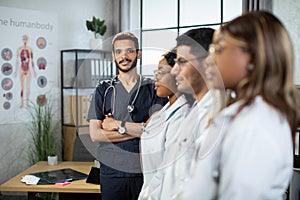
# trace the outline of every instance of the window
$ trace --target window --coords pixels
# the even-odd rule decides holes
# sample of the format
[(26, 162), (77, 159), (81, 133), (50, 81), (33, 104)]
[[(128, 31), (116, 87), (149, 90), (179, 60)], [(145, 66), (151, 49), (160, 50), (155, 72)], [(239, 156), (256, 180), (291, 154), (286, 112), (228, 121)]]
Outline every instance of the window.
[(160, 57), (167, 51), (176, 45), (176, 37), (190, 29), (198, 27), (210, 27), (216, 29), (218, 29), (221, 24), (242, 14), (242, 0), (232, 0), (228, 1), (222, 0), (188, 0), (190, 1), (182, 0), (140, 0), (141, 10), (141, 30), (140, 37), (142, 49), (142, 64), (140, 70), (141, 74), (146, 76), (153, 77), (153, 70), (156, 69)]

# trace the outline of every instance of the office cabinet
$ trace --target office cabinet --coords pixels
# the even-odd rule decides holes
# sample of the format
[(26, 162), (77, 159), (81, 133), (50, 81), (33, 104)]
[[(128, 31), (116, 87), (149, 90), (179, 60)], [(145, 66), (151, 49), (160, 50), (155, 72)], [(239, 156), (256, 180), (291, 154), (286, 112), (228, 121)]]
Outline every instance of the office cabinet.
[(73, 147), (75, 139), (78, 135), (89, 134), (88, 129), (87, 115), (88, 113), (90, 102), (90, 96), (94, 91), (98, 81), (109, 79), (116, 75), (116, 69), (114, 64), (112, 61), (111, 51), (80, 49), (71, 49), (67, 50), (61, 50), (61, 101), (62, 109), (61, 113), (62, 117), (62, 127), (64, 143), (63, 152), (63, 160), (71, 160), (72, 157)]

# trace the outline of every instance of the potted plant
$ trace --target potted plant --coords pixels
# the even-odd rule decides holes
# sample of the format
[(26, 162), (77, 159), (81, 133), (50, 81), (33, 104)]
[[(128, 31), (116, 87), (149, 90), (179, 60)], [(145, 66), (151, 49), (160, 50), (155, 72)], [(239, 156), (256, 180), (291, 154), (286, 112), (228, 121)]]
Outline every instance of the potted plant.
[[(57, 154), (58, 152), (58, 134), (57, 136), (58, 130), (58, 124), (53, 121), (54, 117), (53, 106), (49, 99), (47, 99), (46, 95), (39, 95), (37, 98), (36, 103), (32, 102), (31, 105), (30, 114), (32, 118), (32, 121), (28, 129), (31, 134), (33, 140), (31, 143), (29, 156), (31, 164), (34, 164), (39, 161), (48, 161), (48, 165), (53, 165), (57, 164), (58, 160)], [(45, 193), (36, 193), (36, 199), (49, 200), (58, 200), (58, 193), (47, 192)]]
[(31, 125), (29, 127), (29, 131), (31, 134), (33, 142), (32, 143), (30, 154), (31, 163), (33, 164), (39, 161), (48, 161), (48, 156), (52, 157), (56, 157), (56, 165), (57, 163), (57, 140), (58, 126), (53, 121), (54, 116), (53, 107), (52, 103), (46, 98), (46, 94), (38, 96), (36, 104), (32, 103), (32, 108), (30, 112), (32, 119)]
[(101, 37), (106, 33), (107, 27), (105, 23), (105, 20), (101, 20), (101, 19), (94, 16), (93, 16), (91, 21), (87, 20), (86, 19), (86, 24), (87, 30), (88, 30), (94, 33), (94, 39), (91, 39), (90, 42), (90, 48), (95, 49), (101, 49), (102, 42), (102, 38)]

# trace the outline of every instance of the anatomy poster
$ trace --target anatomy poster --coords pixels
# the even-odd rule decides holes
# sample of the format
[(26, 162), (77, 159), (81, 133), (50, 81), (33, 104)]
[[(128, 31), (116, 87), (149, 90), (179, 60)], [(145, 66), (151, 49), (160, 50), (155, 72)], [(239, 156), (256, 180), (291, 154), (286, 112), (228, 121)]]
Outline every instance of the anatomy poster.
[(57, 36), (57, 15), (52, 13), (4, 7), (0, 7), (0, 27), (1, 31), (0, 50), (0, 88), (1, 93), (0, 102), (0, 124), (15, 123), (25, 122), (30, 120), (30, 109), (37, 99), (44, 96), (46, 94), (51, 96), (51, 92), (57, 92), (59, 67), (58, 63)]

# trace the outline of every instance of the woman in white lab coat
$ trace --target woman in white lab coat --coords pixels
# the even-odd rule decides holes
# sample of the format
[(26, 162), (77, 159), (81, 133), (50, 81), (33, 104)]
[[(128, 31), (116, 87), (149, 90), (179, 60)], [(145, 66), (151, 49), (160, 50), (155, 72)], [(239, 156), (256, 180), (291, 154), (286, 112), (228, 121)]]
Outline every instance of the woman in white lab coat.
[[(158, 69), (154, 71), (154, 76), (156, 93), (160, 97), (169, 97), (169, 102), (157, 113), (153, 115), (145, 127), (141, 137), (141, 159), (143, 171), (144, 182), (141, 193), (147, 196), (146, 192), (147, 188), (156, 172), (165, 167), (160, 164), (162, 163), (166, 148), (171, 144), (176, 137), (175, 135), (178, 128), (186, 113), (193, 102), (192, 96), (186, 95), (182, 95), (177, 89), (175, 77), (170, 72), (175, 63), (176, 53), (174, 49), (164, 54), (159, 62)], [(142, 199), (141, 194), (139, 199)]]
[[(299, 123), (300, 107), (299, 98), (293, 80), (293, 69), (294, 65), (293, 48), (287, 31), (279, 20), (273, 15), (265, 11), (255, 11), (243, 15), (222, 26), (215, 34), (209, 50), (211, 55), (207, 60), (208, 66), (206, 71), (207, 79), (216, 88), (221, 89), (222, 82), (226, 90), (232, 91), (233, 98), (228, 101), (227, 106), (220, 114), (216, 116), (207, 132), (207, 136), (198, 149), (195, 166), (191, 172), (192, 178), (185, 186), (183, 198), (190, 200), (194, 199), (209, 200), (213, 199), (226, 200), (262, 200), (269, 199), (276, 200), (282, 199), (286, 191), (292, 174), (293, 162), (293, 147), (292, 138)], [(217, 74), (222, 75), (219, 80)]]

